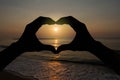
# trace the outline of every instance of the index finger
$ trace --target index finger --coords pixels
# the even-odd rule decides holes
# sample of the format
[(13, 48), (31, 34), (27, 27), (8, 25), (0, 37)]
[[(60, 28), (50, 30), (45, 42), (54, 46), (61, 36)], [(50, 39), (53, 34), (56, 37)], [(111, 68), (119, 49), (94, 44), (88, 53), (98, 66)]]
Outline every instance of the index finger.
[(68, 24), (77, 32), (79, 31), (77, 30), (82, 30), (83, 27), (85, 27), (85, 24), (79, 21), (73, 17), (71, 16), (66, 16), (68, 17), (64, 17), (60, 19), (55, 23), (60, 24)]
[(25, 30), (27, 31), (31, 31), (30, 32), (35, 34), (40, 27), (44, 24), (54, 24), (56, 22), (54, 21), (50, 18), (48, 17), (43, 17), (41, 16), (39, 17), (32, 22), (27, 25)]

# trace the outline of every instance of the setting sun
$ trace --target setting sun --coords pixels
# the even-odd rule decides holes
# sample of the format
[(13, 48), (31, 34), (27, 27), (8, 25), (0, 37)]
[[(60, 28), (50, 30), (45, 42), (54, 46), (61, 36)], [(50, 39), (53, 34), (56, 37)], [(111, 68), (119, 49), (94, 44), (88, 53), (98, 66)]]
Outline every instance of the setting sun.
[(55, 24), (53, 30), (56, 32), (60, 31), (59, 30), (59, 26)]
[(36, 32), (37, 37), (44, 38), (69, 38), (74, 37), (76, 33), (75, 32), (70, 26), (66, 24), (62, 25), (55, 24), (51, 25), (46, 24), (42, 26), (37, 33)]
[(58, 28), (56, 27), (54, 27), (54, 31), (57, 32), (58, 32)]

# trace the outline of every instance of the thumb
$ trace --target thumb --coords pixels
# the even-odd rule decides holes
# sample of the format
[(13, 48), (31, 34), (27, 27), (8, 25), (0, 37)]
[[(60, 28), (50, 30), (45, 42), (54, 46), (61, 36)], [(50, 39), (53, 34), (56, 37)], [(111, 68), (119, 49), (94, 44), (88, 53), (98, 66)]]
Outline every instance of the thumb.
[(44, 45), (44, 50), (48, 50), (53, 52), (55, 55), (56, 51), (55, 48), (53, 46), (49, 45)]
[(57, 50), (57, 54), (58, 53), (65, 50), (70, 50), (70, 46), (68, 44), (64, 44), (64, 45), (59, 46)]

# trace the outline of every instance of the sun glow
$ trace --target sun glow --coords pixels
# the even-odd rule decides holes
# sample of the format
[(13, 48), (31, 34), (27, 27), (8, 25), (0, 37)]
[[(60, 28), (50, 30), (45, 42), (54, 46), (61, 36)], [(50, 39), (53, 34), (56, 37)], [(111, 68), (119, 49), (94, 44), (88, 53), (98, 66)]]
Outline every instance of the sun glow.
[(54, 27), (54, 31), (57, 32), (58, 32), (58, 28), (56, 27)]
[(60, 31), (59, 30), (59, 26), (55, 24), (53, 30), (56, 32)]
[[(38, 30), (36, 34), (38, 38), (55, 38), (53, 39), (62, 38), (72, 38), (73, 36), (73, 39), (76, 33), (75, 32), (69, 25), (65, 24), (61, 25), (56, 24), (50, 25), (46, 24), (42, 26), (39, 30), (39, 32)], [(54, 41), (57, 42), (57, 41), (58, 40)]]

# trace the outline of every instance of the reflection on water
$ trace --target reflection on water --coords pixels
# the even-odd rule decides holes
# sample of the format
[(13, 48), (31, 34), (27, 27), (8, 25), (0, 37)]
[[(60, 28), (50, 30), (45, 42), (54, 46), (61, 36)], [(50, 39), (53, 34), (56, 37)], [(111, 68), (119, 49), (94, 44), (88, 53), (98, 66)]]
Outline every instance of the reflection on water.
[(49, 79), (47, 80), (61, 80), (61, 76), (58, 74), (64, 73), (62, 72), (66, 69), (62, 63), (55, 61), (50, 61), (52, 62), (48, 62), (49, 71), (47, 72), (49, 72), (48, 76), (49, 74)]
[[(40, 41), (44, 44), (48, 44), (54, 46), (56, 50), (60, 45), (64, 44), (68, 44), (74, 39), (70, 38), (48, 38), (46, 39), (40, 39)], [(95, 39), (101, 42), (107, 46), (108, 47), (112, 49), (119, 50), (120, 48), (120, 44), (119, 46), (120, 42), (120, 39)]]
[(45, 39), (40, 39), (40, 41), (44, 44), (48, 44), (54, 46), (57, 51), (57, 49), (58, 47), (63, 44), (67, 44), (71, 42), (73, 40), (70, 38), (49, 38)]
[(60, 40), (56, 39), (54, 41), (53, 47), (54, 46), (57, 51), (58, 46), (61, 46), (59, 45), (59, 41)]
[[(42, 42), (44, 44), (48, 44), (54, 46), (56, 50), (58, 47), (59, 46), (63, 44), (67, 44), (70, 43), (73, 39), (74, 38), (39, 38), (40, 42)], [(100, 38), (96, 39), (96, 40), (101, 42), (108, 47), (112, 49), (119, 50), (120, 50), (120, 39), (113, 39), (115, 38), (111, 39), (103, 39), (105, 38), (101, 39), (103, 38), (99, 39)], [(5, 45), (3, 46), (8, 46), (12, 43), (18, 41), (14, 39), (7, 39), (5, 40), (0, 40), (0, 48), (2, 44), (2, 46)]]

